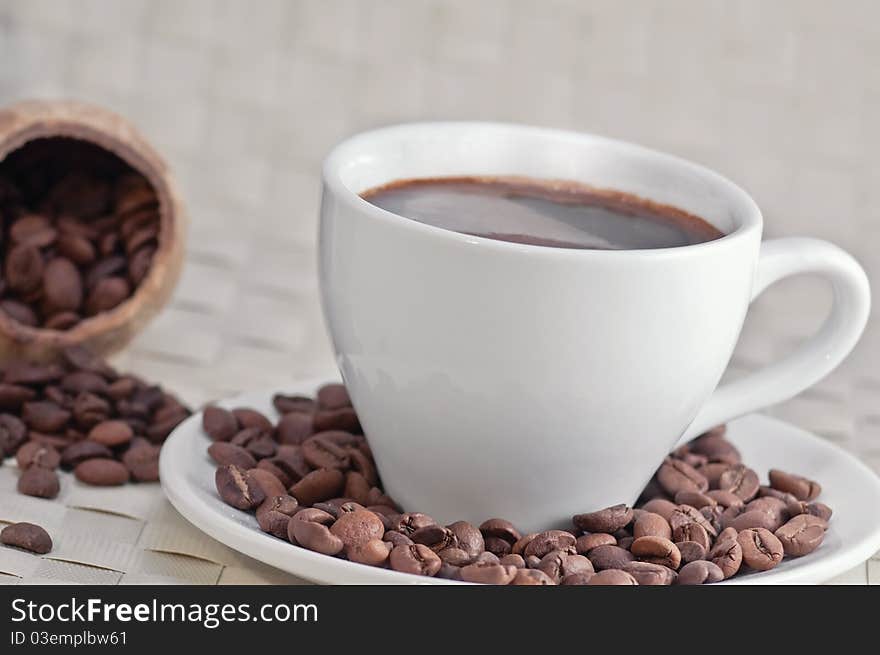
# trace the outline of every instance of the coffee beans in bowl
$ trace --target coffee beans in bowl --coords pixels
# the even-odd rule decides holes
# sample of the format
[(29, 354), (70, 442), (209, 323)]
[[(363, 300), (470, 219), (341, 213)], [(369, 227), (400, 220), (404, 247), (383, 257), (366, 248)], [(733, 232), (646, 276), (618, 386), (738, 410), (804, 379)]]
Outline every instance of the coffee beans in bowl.
[(27, 101), (0, 108), (0, 319), (0, 359), (14, 357), (56, 362), (64, 346), (84, 345), (104, 355), (119, 349), (132, 338), (166, 302), (180, 274), (185, 236), (185, 212), (168, 167), (134, 127), (119, 115), (98, 107), (67, 101)]
[(401, 506), (384, 492), (371, 452), (344, 386), (331, 383), (319, 389), (315, 397), (275, 395), (272, 403), (281, 416), (275, 424), (252, 408), (205, 407), (201, 425), (211, 441), (207, 455), (218, 465), (215, 482), (219, 497), (233, 508), (256, 513), (257, 523), (264, 532), (299, 547), (336, 558), (405, 573), (474, 583), (524, 585), (706, 585), (746, 573), (757, 573), (775, 568), (784, 558), (808, 555), (822, 544), (832, 510), (815, 499), (822, 489), (816, 482), (796, 474), (772, 469), (767, 486), (745, 462), (721, 425), (667, 456), (633, 508), (621, 503), (604, 508), (590, 508), (572, 517), (571, 527), (524, 534), (504, 518), (490, 517), (478, 526), (461, 520), (443, 526), (430, 516)]

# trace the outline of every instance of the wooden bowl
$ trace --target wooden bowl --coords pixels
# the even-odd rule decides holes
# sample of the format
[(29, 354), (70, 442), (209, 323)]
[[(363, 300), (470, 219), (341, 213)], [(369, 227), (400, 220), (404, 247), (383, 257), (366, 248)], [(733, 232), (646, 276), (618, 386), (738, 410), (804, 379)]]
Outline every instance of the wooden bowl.
[(109, 355), (123, 348), (168, 301), (181, 273), (188, 220), (180, 194), (166, 164), (138, 131), (122, 117), (106, 109), (74, 101), (24, 101), (0, 110), (0, 161), (29, 142), (40, 138), (65, 137), (89, 142), (115, 155), (148, 179), (159, 197), (159, 230), (157, 248), (147, 275), (129, 298), (111, 310), (86, 318), (70, 329), (63, 331), (24, 326), (0, 311), (0, 362), (21, 357), (38, 361), (57, 360), (62, 349), (71, 345), (82, 345), (101, 355)]

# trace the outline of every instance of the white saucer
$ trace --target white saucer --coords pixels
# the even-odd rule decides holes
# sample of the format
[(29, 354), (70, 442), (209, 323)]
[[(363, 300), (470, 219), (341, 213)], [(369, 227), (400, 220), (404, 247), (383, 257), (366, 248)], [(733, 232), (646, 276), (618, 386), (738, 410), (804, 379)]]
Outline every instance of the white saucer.
[[(762, 415), (750, 415), (729, 424), (729, 436), (742, 453), (744, 460), (765, 480), (769, 468), (777, 467), (807, 476), (820, 482), (823, 488), (820, 500), (833, 508), (834, 514), (824, 542), (818, 550), (802, 558), (787, 560), (771, 571), (740, 576), (720, 584), (821, 583), (858, 565), (880, 550), (880, 478), (853, 456), (807, 431)], [(169, 500), (186, 519), (215, 539), (253, 558), (308, 580), (330, 584), (461, 584), (444, 580), (411, 575), (349, 562), (295, 547), (260, 530), (254, 516), (227, 506), (218, 498), (214, 484), (215, 466), (205, 452), (210, 441), (201, 428), (201, 414), (196, 414), (177, 427), (162, 448), (160, 466), (162, 486)], [(272, 392), (251, 392), (217, 403), (228, 408), (243, 406), (254, 407), (273, 419), (278, 417), (271, 404)], [(304, 382), (287, 389), (285, 393), (314, 393), (318, 383)]]

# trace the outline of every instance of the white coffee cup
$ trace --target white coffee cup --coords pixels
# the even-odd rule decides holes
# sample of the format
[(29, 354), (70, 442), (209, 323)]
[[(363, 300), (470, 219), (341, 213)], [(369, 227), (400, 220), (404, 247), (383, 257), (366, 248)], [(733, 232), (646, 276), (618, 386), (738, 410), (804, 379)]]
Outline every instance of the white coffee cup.
[[(871, 299), (866, 274), (852, 257), (829, 242), (791, 237), (761, 243), (762, 212), (744, 191), (718, 174), (682, 159), (618, 141), (580, 133), (496, 123), (451, 122), (400, 125), (356, 135), (335, 148), (324, 163), (320, 239), (320, 273), (323, 307), (340, 369), (369, 440), (387, 492), (409, 510), (427, 512), (440, 522), (504, 517), (528, 532), (568, 523), (572, 514), (634, 501), (669, 449), (724, 421), (793, 396), (825, 376), (851, 351), (866, 323)], [(567, 180), (622, 191), (683, 209), (707, 220), (727, 235), (717, 240), (676, 248), (616, 251), (563, 249), (499, 241), (444, 230), (387, 212), (358, 197), (364, 190), (398, 179), (465, 175), (511, 175)], [(820, 274), (831, 282), (835, 305), (820, 331), (791, 355), (738, 381), (716, 388), (731, 356), (751, 300), (776, 280), (800, 273)]]

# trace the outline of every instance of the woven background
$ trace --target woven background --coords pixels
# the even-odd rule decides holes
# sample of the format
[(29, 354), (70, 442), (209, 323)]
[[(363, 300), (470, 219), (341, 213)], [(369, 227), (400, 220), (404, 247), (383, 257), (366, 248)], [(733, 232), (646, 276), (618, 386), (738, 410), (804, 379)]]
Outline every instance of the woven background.
[[(713, 167), (748, 189), (765, 211), (767, 236), (808, 235), (831, 239), (858, 256), (880, 289), (880, 169), (875, 156), (880, 147), (880, 5), (872, 1), (608, 0), (301, 0), (0, 0), (0, 104), (26, 97), (76, 97), (109, 106), (133, 119), (168, 159), (180, 180), (193, 219), (184, 277), (170, 306), (115, 363), (166, 385), (194, 405), (238, 390), (275, 385), (297, 377), (330, 376), (334, 368), (317, 301), (315, 246), (320, 158), (334, 143), (352, 132), (392, 122), (421, 119), (476, 118), (518, 121), (597, 132), (670, 151)], [(0, 470), (0, 521), (28, 518), (54, 528), (60, 547), (44, 559), (0, 550), (0, 581), (147, 582), (289, 581), (190, 530), (163, 500), (157, 487), (129, 487), (109, 492), (83, 489), (66, 480), (61, 502), (49, 503), (13, 495), (15, 473), (8, 465)], [(875, 319), (853, 356), (821, 385), (769, 412), (826, 436), (880, 469), (880, 329)], [(816, 328), (831, 303), (824, 285), (804, 278), (779, 284), (755, 303), (732, 365), (732, 375), (776, 359)], [(855, 569), (845, 581), (880, 583), (880, 560)]]

